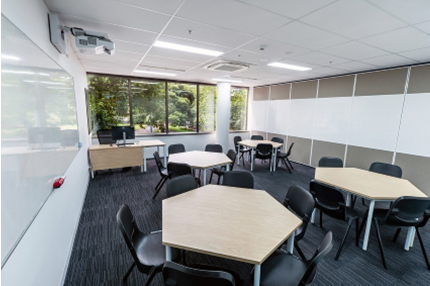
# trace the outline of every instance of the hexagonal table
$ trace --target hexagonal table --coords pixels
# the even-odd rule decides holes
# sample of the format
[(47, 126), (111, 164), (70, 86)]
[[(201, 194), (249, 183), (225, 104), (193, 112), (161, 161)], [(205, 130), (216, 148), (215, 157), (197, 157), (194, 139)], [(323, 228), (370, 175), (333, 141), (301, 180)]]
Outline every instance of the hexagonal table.
[(229, 167), (232, 162), (224, 153), (211, 152), (199, 151), (191, 151), (187, 152), (183, 152), (169, 155), (169, 162), (181, 163), (190, 165), (192, 168), (199, 169), (203, 170), (203, 185), (206, 185), (206, 170), (210, 168), (221, 166), (226, 166), (226, 170), (229, 171)]
[(230, 187), (217, 185), (208, 185), (180, 195), (163, 200), (162, 240), (166, 248), (166, 260), (171, 261), (171, 247), (192, 251), (248, 263), (255, 265), (254, 276), (254, 285), (260, 285), (260, 278), (261, 264), (288, 238), (288, 251), (292, 253), (294, 244), (294, 232), (301, 225), (302, 221), (265, 191), (259, 190)]

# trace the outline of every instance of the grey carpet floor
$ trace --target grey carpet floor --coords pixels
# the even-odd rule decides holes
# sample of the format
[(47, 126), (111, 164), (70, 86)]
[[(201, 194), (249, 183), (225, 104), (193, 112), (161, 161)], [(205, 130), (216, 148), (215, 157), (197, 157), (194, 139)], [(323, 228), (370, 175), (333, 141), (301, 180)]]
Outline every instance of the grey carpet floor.
[[(121, 285), (121, 279), (132, 263), (132, 258), (117, 226), (115, 216), (120, 206), (124, 203), (128, 204), (133, 212), (141, 231), (148, 232), (161, 229), (162, 213), (162, 201), (166, 196), (164, 186), (156, 199), (152, 200), (153, 190), (160, 178), (154, 160), (148, 160), (148, 171), (144, 174), (140, 172), (140, 168), (99, 172), (94, 179), (90, 181), (79, 224), (64, 285)], [(310, 225), (305, 236), (299, 243), (306, 256), (310, 257), (314, 252), (327, 231), (333, 231), (334, 239), (334, 248), (318, 266), (318, 272), (314, 285), (430, 285), (430, 271), (426, 270), (425, 264), (417, 237), (410, 251), (404, 251), (403, 246), (407, 230), (402, 231), (396, 243), (390, 242), (396, 229), (382, 226), (381, 230), (389, 271), (382, 267), (375, 231), (372, 227), (368, 251), (362, 250), (354, 244), (355, 231), (353, 227), (338, 261), (333, 260), (345, 231), (346, 223), (325, 216), (322, 230), (318, 225)], [(271, 176), (267, 166), (257, 161), (253, 175), (255, 179), (255, 188), (265, 190), (277, 200), (282, 201), (289, 187), (296, 184), (308, 189), (309, 183), (314, 176), (314, 169), (293, 163), (295, 169), (291, 175), (282, 167)], [(252, 265), (219, 258), (188, 252), (187, 263), (201, 263), (221, 266), (237, 272), (245, 282), (245, 286), (252, 285), (250, 274)], [(135, 269), (128, 279), (129, 285), (144, 285), (146, 277)], [(428, 225), (421, 231), (426, 248), (430, 253), (430, 231)], [(154, 279), (151, 285), (163, 285), (160, 273)], [(356, 206), (356, 210), (363, 215), (366, 209), (359, 201)], [(245, 168), (235, 166), (236, 170), (249, 171), (249, 164)], [(317, 213), (316, 220), (320, 219)]]

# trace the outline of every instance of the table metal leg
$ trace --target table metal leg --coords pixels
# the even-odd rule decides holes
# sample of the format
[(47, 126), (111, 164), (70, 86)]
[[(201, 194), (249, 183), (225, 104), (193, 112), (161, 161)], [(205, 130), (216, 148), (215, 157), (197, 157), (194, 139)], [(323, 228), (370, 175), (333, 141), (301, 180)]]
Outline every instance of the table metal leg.
[(166, 261), (172, 261), (171, 248), (170, 246), (165, 246), (166, 256)]
[(351, 195), (348, 191), (346, 194), (346, 206), (350, 207), (351, 205)]
[(165, 144), (164, 147), (164, 152), (163, 150), (164, 156), (164, 167), (167, 168), (167, 158), (166, 160), (167, 156), (166, 158), (167, 154), (166, 156), (167, 152), (167, 149)]
[(202, 185), (205, 186), (206, 184), (206, 169), (201, 169), (203, 173), (203, 180)]
[(415, 236), (415, 227), (409, 227), (405, 243), (404, 248), (406, 251), (409, 251), (409, 248), (413, 246), (413, 244)]
[(91, 171), (91, 176), (93, 180), (94, 178), (94, 171)]
[(261, 269), (261, 265), (255, 265), (254, 270), (254, 286), (259, 286), (260, 284)]
[[(240, 144), (238, 144), (237, 147), (237, 156), (236, 154), (237, 163), (238, 167), (240, 164), (240, 155), (239, 157), (240, 153)], [(245, 159), (244, 157), (243, 160)]]
[(366, 251), (367, 250), (370, 233), (371, 226), (373, 218), (373, 214), (375, 205), (375, 201), (371, 199), (368, 211), (368, 215), (367, 219), (365, 232), (363, 242), (362, 249)]
[(254, 148), (251, 148), (251, 171), (253, 171), (254, 167)]
[(277, 163), (276, 165), (277, 159), (277, 149), (274, 149), (274, 158), (273, 167), (273, 171), (276, 171), (276, 169)]
[(315, 222), (315, 218), (316, 208), (314, 208), (312, 213), (311, 216), (311, 221), (310, 219), (311, 223), (313, 223)]
[(293, 232), (290, 236), (287, 241), (287, 251), (292, 254), (293, 254), (294, 249), (294, 245), (295, 233)]
[(144, 170), (142, 171), (146, 172), (147, 171), (146, 156), (145, 147), (143, 147), (143, 152), (144, 166)]
[(226, 164), (226, 170), (227, 172), (230, 171), (230, 164)]

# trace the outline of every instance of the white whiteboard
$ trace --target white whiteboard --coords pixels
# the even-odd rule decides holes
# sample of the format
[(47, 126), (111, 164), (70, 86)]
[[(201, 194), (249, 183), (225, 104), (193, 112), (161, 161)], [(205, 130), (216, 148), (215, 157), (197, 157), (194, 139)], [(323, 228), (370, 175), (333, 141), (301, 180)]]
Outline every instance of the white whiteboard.
[(1, 208), (2, 222), (1, 231), (2, 267), (6, 263), (7, 259), (51, 193), (53, 179), (63, 174), (79, 150), (79, 139), (73, 78), (59, 66), (25, 35), (2, 15), (1, 25), (2, 48), (1, 113), (2, 122), (1, 129), (1, 155), (2, 159), (1, 176)]

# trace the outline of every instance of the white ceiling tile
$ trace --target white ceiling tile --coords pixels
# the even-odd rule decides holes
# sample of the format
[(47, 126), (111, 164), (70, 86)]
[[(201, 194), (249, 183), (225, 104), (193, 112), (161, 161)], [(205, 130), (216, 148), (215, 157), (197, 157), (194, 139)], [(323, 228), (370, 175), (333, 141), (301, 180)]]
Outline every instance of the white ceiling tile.
[(290, 19), (237, 1), (225, 0), (219, 0), (215, 1), (209, 0), (187, 0), (177, 14), (177, 16), (202, 22), (233, 30), (255, 35), (261, 35), (285, 24), (291, 21)]
[(130, 42), (122, 41), (118, 40), (114, 40), (115, 46), (115, 50), (117, 51), (121, 51), (137, 53), (144, 55), (150, 46), (148, 45), (138, 44)]
[(378, 57), (362, 60), (360, 61), (362, 62), (374, 65), (380, 67), (391, 67), (417, 63), (416, 62), (416, 61), (393, 54), (388, 54), (390, 55), (386, 55)]
[(320, 67), (322, 68), (317, 68), (310, 71), (312, 73), (319, 76), (327, 76), (338, 75), (346, 73), (346, 70), (338, 69), (340, 68), (326, 67)]
[(123, 3), (150, 10), (169, 14), (173, 14), (179, 6), (183, 1), (184, 0), (174, 0), (164, 1), (142, 0), (112, 0), (115, 2)]
[(142, 66), (150, 66), (163, 68), (167, 69), (172, 68), (170, 69), (175, 69), (186, 70), (196, 66), (199, 64), (195, 62), (185, 61), (182, 59), (169, 58), (157, 57), (158, 56), (147, 55), (144, 59), (140, 64)]
[(342, 43), (348, 41), (348, 39), (331, 33), (308, 25), (298, 22), (293, 22), (289, 24), (269, 33), (265, 35), (265, 37), (293, 45), (303, 47), (309, 49), (316, 50), (331, 46)]
[(345, 63), (333, 66), (333, 68), (340, 69), (351, 72), (357, 72), (362, 71), (373, 70), (377, 68), (376, 66), (359, 62), (347, 62), (349, 63)]
[(359, 60), (365, 58), (369, 58), (389, 54), (386, 52), (381, 50), (364, 44), (356, 41), (352, 41), (350, 42), (331, 47), (321, 50), (323, 52), (331, 54), (345, 58), (353, 60)]
[(400, 55), (413, 59), (419, 62), (429, 62), (430, 60), (430, 47), (427, 47), (427, 48), (408, 51), (400, 53)]
[(363, 1), (351, 0), (341, 0), (300, 19), (300, 21), (307, 23), (350, 38), (356, 39), (384, 32), (405, 26), (406, 24), (394, 17), (384, 12), (370, 4)]
[(409, 1), (401, 0), (369, 0), (376, 5), (398, 17), (402, 19), (410, 24), (414, 24), (430, 20), (430, 1), (426, 0), (407, 0)]
[(259, 0), (238, 0), (240, 1), (278, 14), (286, 16), (293, 19), (296, 19), (301, 17), (331, 3), (336, 0), (309, 0), (305, 1), (289, 0), (267, 0), (263, 1)]
[[(233, 47), (239, 46), (252, 40), (256, 37), (255, 36), (223, 28), (190, 20), (175, 17), (170, 23), (163, 34), (175, 36), (191, 40), (215, 44), (224, 46)], [(191, 34), (190, 35), (189, 30), (192, 30)]]
[(118, 68), (112, 67), (108, 68), (106, 67), (102, 67), (87, 65), (88, 66), (84, 66), (84, 68), (87, 72), (92, 73), (110, 74), (113, 75), (130, 75), (132, 70), (132, 68)]
[[(275, 57), (280, 58), (289, 58), (297, 56), (305, 53), (310, 52), (310, 50), (300, 47), (283, 43), (269, 39), (265, 38), (259, 38), (247, 44), (240, 47), (241, 50), (245, 50), (260, 54), (267, 59)], [(264, 51), (260, 50), (260, 47), (264, 47)]]
[(430, 34), (430, 21), (416, 25), (414, 26), (417, 28), (428, 34)]
[(162, 30), (169, 20), (171, 16), (134, 7), (116, 2), (108, 2), (104, 0), (90, 0), (92, 1), (82, 0), (67, 1), (57, 0), (44, 0), (50, 11), (70, 15), (82, 17), (103, 22), (125, 26), (148, 31), (159, 32)]
[(110, 39), (117, 39), (132, 42), (144, 44), (152, 44), (158, 35), (158, 33), (150, 32), (137, 29), (123, 27), (123, 26), (114, 25), (106, 23), (68, 15), (60, 14), (59, 17), (63, 25), (71, 27), (78, 27), (83, 29), (88, 30), (99, 32), (103, 32), (108, 34)]
[(218, 58), (221, 60), (235, 61), (255, 65), (267, 65), (268, 62), (274, 61), (282, 59), (272, 55), (266, 55), (258, 53), (252, 53), (247, 51), (241, 50), (235, 50), (228, 52)]
[(422, 48), (430, 46), (430, 36), (414, 28), (410, 27), (400, 29), (373, 36), (359, 40), (373, 46), (396, 53), (399, 52), (416, 49)]
[(124, 51), (120, 51), (116, 50), (114, 55), (109, 55), (105, 53), (103, 54), (98, 55), (84, 54), (77, 52), (76, 54), (79, 59), (96, 60), (119, 61), (123, 61), (121, 60), (130, 61), (134, 61), (135, 63), (141, 59), (143, 55), (142, 54), (126, 52)]
[(333, 65), (342, 63), (350, 61), (350, 60), (342, 58), (337, 57), (333, 55), (328, 54), (319, 52), (312, 52), (292, 58), (292, 60), (295, 60), (301, 62), (322, 66)]

